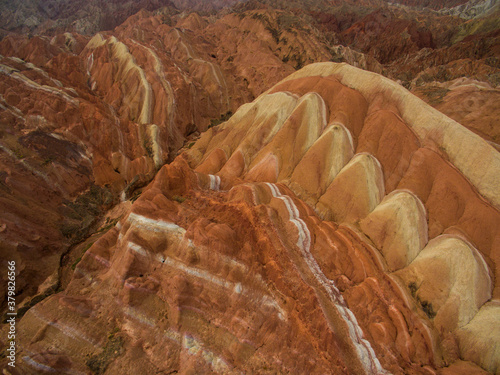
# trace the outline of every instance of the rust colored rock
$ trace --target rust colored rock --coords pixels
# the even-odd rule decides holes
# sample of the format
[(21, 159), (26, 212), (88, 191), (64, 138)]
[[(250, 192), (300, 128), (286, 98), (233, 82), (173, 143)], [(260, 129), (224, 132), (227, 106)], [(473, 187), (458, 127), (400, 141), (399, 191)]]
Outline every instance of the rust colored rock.
[(414, 195), (406, 191), (400, 191), (396, 190), (386, 196), (378, 206), (365, 218), (360, 222), (360, 226), (364, 233), (368, 235), (378, 249), (380, 249), (388, 265), (389, 271), (394, 271), (404, 267), (411, 263), (427, 243), (428, 237), (426, 211), (421, 201)]
[(418, 26), (415, 22), (396, 18), (392, 13), (381, 11), (375, 11), (353, 25), (342, 33), (342, 37), (346, 43), (368, 54), (372, 55), (381, 63), (386, 64), (390, 62), (396, 57), (406, 54), (410, 54), (423, 48), (433, 48), (434, 44), (432, 34), (430, 31)]
[(444, 235), (431, 240), (408, 267), (396, 273), (412, 291), (428, 316), (434, 319), (434, 325), (441, 335), (445, 337), (451, 332), (468, 324), (477, 313), (480, 307), (491, 298), (492, 282), (488, 267), (480, 253), (466, 242), (457, 237)]
[(338, 222), (344, 222), (353, 223), (365, 217), (381, 202), (385, 190), (383, 180), (381, 167), (378, 161), (372, 156), (368, 154), (357, 154), (351, 160), (339, 173), (329, 186), (324, 195), (321, 196), (316, 207), (321, 216), (326, 219)]
[(373, 113), (367, 116), (361, 133), (359, 139), (357, 150), (359, 152), (367, 152), (373, 155), (381, 162), (384, 167), (384, 179), (386, 192), (394, 191), (407, 169), (414, 153), (420, 146), (420, 142), (412, 131), (404, 122), (398, 114), (391, 110), (374, 109)]
[[(93, 20), (82, 16), (67, 32), (66, 18), (56, 21), (31, 19), (29, 28), (50, 31), (51, 37), (7, 35), (0, 43), (0, 258), (16, 260), (19, 311), (17, 373), (237, 373), (434, 374), (498, 372), (498, 330), (500, 197), (498, 193), (500, 161), (495, 123), (500, 51), (494, 13), (465, 22), (456, 17), (478, 8), (447, 9), (460, 1), (436, 2), (440, 14), (392, 4), (378, 11), (379, 1), (283, 2), (278, 5), (249, 2), (214, 12), (236, 1), (189, 1), (102, 4), (94, 8)], [(109, 29), (141, 3), (156, 12), (141, 10), (112, 30), (86, 37), (73, 32)], [(409, 87), (456, 122), (418, 99), (399, 84)], [(118, 200), (123, 202), (102, 223), (98, 219)], [(56, 17), (58, 10), (48, 3), (41, 8)], [(399, 83), (354, 66), (399, 79)], [(202, 12), (180, 12), (173, 5)], [(469, 78), (446, 83), (465, 74)]]
[(417, 95), (445, 114), (490, 142), (498, 149), (500, 141), (500, 136), (496, 125), (500, 116), (498, 108), (495, 104), (499, 99), (499, 90), (494, 88), (487, 84), (473, 80), (461, 78), (444, 84), (434, 84), (430, 83), (421, 87), (417, 87), (413, 91)]
[[(398, 187), (411, 190), (423, 201), (427, 209), (429, 221), (429, 239), (446, 232), (447, 228), (454, 229), (463, 234), (480, 250), (494, 269), (498, 271), (497, 251), (499, 238), (497, 229), (499, 224), (498, 211), (482, 199), (458, 172), (453, 167), (434, 152), (426, 149), (421, 149), (416, 153), (408, 170)], [(494, 296), (498, 296), (498, 283), (495, 279)], [(433, 179), (425, 180), (424, 177), (434, 176)]]
[[(354, 89), (358, 83), (332, 65), (311, 67), (327, 78), (301, 71), (302, 77), (282, 82), (251, 103), (241, 107), (229, 121), (205, 133), (197, 143), (160, 171), (122, 219), (90, 247), (78, 265), (67, 289), (30, 309), (20, 323), (20, 339), (26, 352), (21, 368), (28, 372), (41, 368), (66, 369), (105, 368), (107, 373), (118, 373), (128, 367), (143, 366), (151, 371), (184, 371), (230, 373), (241, 371), (260, 372), (264, 367), (276, 372), (395, 373), (427, 373), (482, 368), (495, 371), (494, 349), (477, 356), (478, 349), (497, 341), (496, 333), (482, 333), (492, 316), (485, 304), (494, 289), (489, 268), (497, 269), (497, 251), (492, 238), (478, 238), (477, 229), (492, 233), (499, 211), (482, 199), (463, 175), (440, 155), (421, 144), (439, 144), (439, 138), (422, 138), (422, 129), (396, 93), (386, 97), (387, 87), (379, 86), (374, 96), (369, 85), (361, 93)], [(436, 189), (444, 182), (455, 189), (454, 197), (481, 225), (462, 220), (464, 211), (442, 203), (450, 190)], [(397, 134), (409, 145), (386, 156), (383, 151)], [(355, 155), (351, 131), (357, 136), (357, 147), (380, 154), (381, 162), (367, 152)], [(348, 110), (349, 102), (364, 103), (362, 113)], [(384, 187), (384, 174), (392, 171), (390, 188)], [(63, 343), (56, 352), (48, 352), (53, 340)], [(393, 164), (393, 158), (400, 153), (405, 163)], [(490, 214), (490, 228), (480, 220)], [(112, 162), (119, 167), (123, 162), (115, 155)], [(327, 157), (315, 168), (313, 160)], [(168, 356), (159, 356), (159, 343)], [(396, 186), (407, 191), (395, 191), (383, 198)], [(471, 133), (462, 133), (466, 139), (476, 137)], [(330, 78), (327, 72), (337, 72), (337, 78)], [(57, 325), (47, 323), (56, 316)], [(460, 357), (476, 363), (459, 362)], [(421, 110), (433, 110), (423, 104)]]

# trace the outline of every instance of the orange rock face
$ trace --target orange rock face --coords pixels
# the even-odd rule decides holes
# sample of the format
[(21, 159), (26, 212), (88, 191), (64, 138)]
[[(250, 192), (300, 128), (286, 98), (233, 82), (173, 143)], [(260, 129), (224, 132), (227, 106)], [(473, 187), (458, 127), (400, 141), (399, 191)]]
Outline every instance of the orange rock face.
[[(223, 52), (218, 60), (212, 52), (219, 38), (232, 27), (234, 36), (230, 53), (248, 54), (248, 48), (260, 47), (259, 37), (249, 37), (253, 42), (240, 39), (247, 31), (237, 29), (233, 21), (223, 21), (207, 30), (207, 39), (201, 40), (195, 36), (209, 25), (196, 16), (178, 21), (182, 28), (175, 28), (162, 23), (162, 17), (141, 12), (110, 34), (90, 38), (68, 33), (50, 37), (33, 37), (9, 36), (0, 42), (1, 58), (1, 128), (2, 198), (0, 219), (3, 230), (1, 241), (3, 258), (14, 251), (19, 255), (20, 268), (26, 282), (20, 301), (36, 293), (38, 286), (57, 269), (61, 255), (70, 244), (81, 240), (104, 210), (121, 197), (127, 198), (137, 188), (151, 180), (161, 165), (173, 158), (187, 137), (191, 137), (228, 117), (238, 106), (259, 94), (268, 83), (266, 76), (279, 74), (271, 79), (276, 81), (294, 70), (290, 66), (284, 68), (281, 60), (272, 67), (260, 57), (258, 70), (236, 70), (229, 62), (221, 63), (230, 54)], [(44, 254), (44, 262), (36, 265), (30, 257), (30, 252)]]
[[(491, 190), (500, 161), (499, 153), (484, 140), (450, 120), (387, 79), (341, 64), (311, 64), (272, 88), (251, 103), (243, 105), (226, 123), (209, 129), (191, 148), (163, 167), (122, 219), (90, 247), (78, 265), (66, 290), (50, 297), (28, 310), (18, 326), (21, 346), (19, 369), (25, 373), (48, 371), (113, 373), (133, 372), (234, 373), (444, 374), (498, 372), (498, 298), (498, 256), (499, 196)], [(491, 157), (489, 166), (463, 161), (463, 149), (454, 149), (446, 137), (457, 128), (462, 141), (474, 145), (474, 151), (465, 150), (474, 162), (474, 152)], [(403, 146), (386, 152), (394, 133), (404, 140)], [(475, 185), (475, 171), (482, 168), (480, 184)]]
[(498, 102), (500, 93), (498, 89), (494, 88), (487, 84), (473, 80), (461, 78), (443, 84), (433, 83), (414, 88), (412, 91), (437, 109), (490, 142), (495, 147), (499, 150), (500, 136), (498, 126), (497, 126), (500, 116), (499, 110), (495, 103)]
[[(17, 262), (18, 346), (16, 374), (58, 373), (99, 374), (149, 373), (436, 374), (500, 372), (500, 304), (500, 218), (497, 86), (500, 66), (495, 14), (465, 22), (457, 18), (394, 5), (375, 11), (378, 2), (318, 2), (313, 6), (300, 1), (268, 5), (253, 1), (204, 16), (167, 7), (151, 13), (143, 9), (112, 30), (85, 37), (74, 33), (29, 37), (10, 34), (0, 44), (0, 259)], [(178, 6), (210, 11), (236, 2), (223, 0), (214, 2), (173, 1)], [(355, 66), (394, 78), (428, 102), (434, 109), (393, 81)], [(119, 201), (101, 229), (96, 230), (100, 217)], [(459, 4), (459, 0), (432, 4), (437, 10)], [(43, 30), (60, 30), (49, 22)], [(80, 28), (96, 27), (81, 20)], [(4, 285), (0, 305), (6, 306)], [(153, 9), (162, 2), (145, 2)], [(0, 339), (5, 347), (5, 326)], [(349, 65), (325, 61), (347, 61)]]
[[(112, 32), (86, 37), (73, 33), (32, 37), (9, 35), (0, 42), (2, 82), (0, 86), (2, 185), (0, 224), (4, 230), (1, 238), (2, 256), (7, 258), (13, 251), (17, 252), (26, 284), (20, 301), (38, 293), (38, 287), (57, 270), (62, 254), (73, 244), (85, 238), (101, 214), (120, 199), (130, 197), (136, 189), (151, 180), (161, 165), (173, 159), (186, 140), (196, 138), (200, 132), (225, 120), (242, 104), (249, 101), (305, 63), (329, 59), (329, 53), (310, 29), (303, 29), (298, 36), (292, 29), (279, 31), (287, 19), (283, 12), (250, 12), (244, 15), (230, 14), (213, 23), (193, 13), (187, 17), (178, 14), (170, 18), (169, 12), (154, 15), (142, 10)], [(31, 252), (44, 254), (44, 262), (37, 264), (30, 257)]]

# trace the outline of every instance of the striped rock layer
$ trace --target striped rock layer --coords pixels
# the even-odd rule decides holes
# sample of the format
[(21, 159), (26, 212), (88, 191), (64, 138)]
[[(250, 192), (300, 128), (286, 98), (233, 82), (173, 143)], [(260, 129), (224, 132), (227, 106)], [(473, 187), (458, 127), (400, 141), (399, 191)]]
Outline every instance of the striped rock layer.
[(205, 132), (194, 145), (161, 170), (124, 217), (85, 253), (65, 291), (50, 297), (30, 309), (19, 323), (21, 373), (171, 373), (414, 374), (468, 374), (500, 371), (500, 287), (496, 276), (499, 270), (500, 180), (500, 154), (486, 141), (435, 110), (392, 81), (344, 64), (323, 63), (310, 65), (286, 78), (249, 104), (242, 105), (228, 121)]

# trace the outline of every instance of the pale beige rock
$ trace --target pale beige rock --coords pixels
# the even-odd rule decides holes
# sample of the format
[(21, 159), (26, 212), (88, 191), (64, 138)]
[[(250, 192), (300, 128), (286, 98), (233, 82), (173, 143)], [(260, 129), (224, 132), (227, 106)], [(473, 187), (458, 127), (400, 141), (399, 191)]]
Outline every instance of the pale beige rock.
[(342, 124), (334, 123), (328, 126), (328, 127), (313, 145), (306, 153), (295, 169), (291, 177), (290, 188), (307, 202), (314, 206), (340, 171), (348, 162), (353, 156), (353, 143), (351, 133)]
[[(142, 124), (146, 124), (151, 122), (152, 114), (152, 107), (153, 95), (151, 86), (147, 79), (144, 71), (136, 62), (133, 56), (126, 45), (113, 36), (105, 40), (101, 34), (98, 34), (87, 43), (86, 49), (93, 50), (106, 44), (109, 45), (111, 53), (116, 64), (116, 75), (114, 78), (121, 84), (124, 89), (122, 90), (126, 95), (124, 101), (129, 104), (131, 118)], [(126, 85), (127, 81), (135, 81), (136, 79), (139, 83), (140, 89), (134, 90), (127, 90)], [(93, 76), (94, 71), (91, 65), (89, 73)]]
[(288, 76), (284, 81), (310, 76), (334, 76), (339, 79), (341, 83), (359, 91), (370, 101), (376, 96), (383, 94), (387, 101), (397, 107), (404, 122), (408, 124), (417, 135), (424, 146), (436, 148), (442, 153), (463, 173), (482, 195), (500, 209), (500, 197), (498, 193), (498, 186), (500, 186), (500, 176), (497, 172), (500, 168), (500, 154), (488, 142), (416, 97), (403, 87), (395, 82), (377, 74), (359, 69), (344, 63), (339, 64), (326, 62), (312, 64)]
[(160, 144), (159, 137), (160, 130), (158, 126), (153, 124), (147, 126), (147, 132), (149, 143), (151, 148), (152, 156), (155, 166), (158, 170), (162, 166), (163, 162), (162, 153), (162, 149)]
[(261, 96), (252, 103), (241, 106), (231, 118), (230, 120), (218, 127), (218, 132), (214, 134), (213, 128), (209, 129), (193, 147), (186, 152), (192, 166), (197, 164), (209, 157), (212, 150), (223, 145), (226, 147), (226, 155), (230, 155), (228, 163), (237, 149), (241, 153), (234, 156), (237, 157), (243, 156), (246, 167), (250, 164), (258, 151), (267, 144), (268, 144), (280, 129), (295, 107), (297, 102), (297, 97), (286, 93), (277, 93), (275, 94)]
[(434, 325), (440, 334), (445, 335), (469, 323), (483, 304), (491, 298), (492, 288), (492, 280), (486, 263), (479, 252), (470, 244), (460, 238), (450, 235), (442, 235), (430, 241), (409, 266), (394, 273), (403, 279), (429, 316), (434, 318)]
[(308, 150), (318, 138), (326, 125), (327, 111), (324, 101), (321, 96), (315, 93), (310, 93), (301, 97), (293, 111), (280, 129), (268, 144), (258, 152), (249, 168), (250, 172), (246, 177), (252, 180), (252, 176), (257, 176), (259, 168), (267, 168), (267, 163), (261, 162), (268, 159), (269, 155), (273, 155), (276, 159), (278, 171), (277, 182), (289, 178), (292, 174), (295, 168)]
[(206, 132), (202, 133), (201, 137), (195, 144), (195, 145), (184, 153), (185, 157), (188, 161), (189, 165), (193, 168), (201, 163), (204, 158), (208, 157), (209, 153), (208, 154), (207, 149), (214, 135), (213, 132), (213, 128), (209, 128)]
[(381, 203), (364, 219), (360, 223), (360, 227), (370, 238), (382, 253), (391, 272), (402, 268), (411, 263), (428, 241), (428, 232), (425, 207), (419, 199), (413, 193), (406, 191), (395, 191), (385, 197)]
[(352, 160), (344, 167), (330, 185), (316, 206), (316, 210), (323, 219), (339, 222), (353, 223), (367, 216), (381, 201), (384, 195), (384, 185), (382, 169), (376, 158), (369, 154), (360, 153), (354, 156)]
[(457, 331), (461, 356), (465, 359), (475, 362), (492, 373), (498, 374), (500, 371), (500, 347), (497, 340), (500, 336), (500, 300), (492, 300), (481, 308), (472, 320), (468, 324)]

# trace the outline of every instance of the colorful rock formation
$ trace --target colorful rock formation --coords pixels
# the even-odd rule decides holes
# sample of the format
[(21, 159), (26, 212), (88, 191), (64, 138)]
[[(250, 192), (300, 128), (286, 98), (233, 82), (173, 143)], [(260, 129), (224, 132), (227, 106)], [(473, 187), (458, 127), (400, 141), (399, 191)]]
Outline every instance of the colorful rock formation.
[[(297, 38), (292, 29), (277, 32), (278, 25), (288, 20), (281, 12), (253, 12), (242, 17), (232, 13), (212, 24), (194, 13), (186, 17), (177, 14), (174, 27), (165, 12), (155, 15), (142, 10), (110, 33), (98, 34), (90, 38), (71, 33), (29, 38), (11, 34), (0, 42), (0, 49), (3, 81), (0, 85), (2, 126), (1, 133), (3, 185), (0, 219), (3, 229), (2, 256), (16, 251), (22, 264), (20, 269), (26, 281), (20, 301), (37, 294), (38, 287), (57, 270), (61, 257), (69, 247), (85, 238), (104, 211), (121, 199), (126, 199), (152, 179), (162, 164), (173, 159), (186, 140), (196, 138), (200, 132), (225, 120), (242, 104), (251, 100), (270, 86), (294, 71), (299, 65), (328, 58), (328, 52), (306, 27)], [(31, 253), (44, 253), (46, 262), (33, 263)]]
[(466, 78), (459, 78), (445, 83), (433, 82), (413, 88), (412, 92), (433, 106), (440, 111), (469, 129), (491, 143), (495, 148), (500, 149), (500, 137), (498, 125), (498, 120), (500, 117), (500, 110), (496, 104), (500, 98), (500, 90), (486, 83)]
[[(8, 33), (0, 45), (0, 259), (17, 261), (18, 365), (11, 374), (66, 373), (207, 373), (464, 374), (499, 373), (499, 238), (500, 218), (497, 88), (499, 82), (498, 12), (464, 21), (453, 14), (470, 13), (483, 5), (450, 0), (431, 4), (440, 12), (375, 0), (359, 2), (245, 1), (144, 1), (151, 13), (143, 9), (110, 32), (109, 10), (117, 11), (116, 19), (126, 19), (136, 4), (87, 2), (75, 26), (93, 37), (66, 31), (69, 18), (49, 1), (42, 10), (58, 21), (28, 22), (26, 28), (51, 33), (32, 37)], [(81, 15), (94, 8), (100, 25)], [(405, 89), (403, 85), (436, 108), (432, 108)], [(184, 7), (209, 13), (181, 12)], [(389, 76), (397, 82), (352, 66)], [(0, 339), (5, 345), (5, 324)]]
[[(121, 220), (86, 251), (65, 291), (50, 297), (30, 309), (19, 323), (21, 370), (24, 374), (46, 371), (77, 373), (169, 372), (196, 373), (263, 373), (430, 374), (498, 372), (500, 366), (497, 350), (499, 281), (493, 277), (500, 265), (498, 239), (500, 197), (497, 192), (500, 154), (484, 140), (430, 107), (391, 80), (342, 64), (312, 64), (283, 80), (251, 103), (243, 105), (228, 121), (205, 132), (193, 146), (161, 169)], [(390, 134), (399, 133), (408, 146), (392, 149), (387, 146)]]

